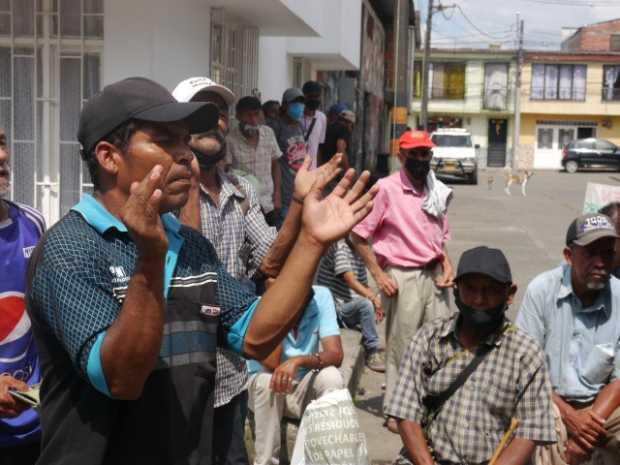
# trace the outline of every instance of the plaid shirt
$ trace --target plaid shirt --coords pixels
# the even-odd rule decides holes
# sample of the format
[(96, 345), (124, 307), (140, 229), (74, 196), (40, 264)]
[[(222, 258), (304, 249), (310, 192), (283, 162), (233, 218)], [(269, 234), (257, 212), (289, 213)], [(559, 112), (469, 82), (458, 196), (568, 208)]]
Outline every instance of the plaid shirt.
[(265, 213), (269, 213), (274, 209), (273, 200), (274, 186), (272, 176), (272, 161), (281, 157), (282, 153), (279, 147), (273, 131), (269, 126), (261, 125), (259, 131), (259, 139), (256, 147), (250, 145), (245, 137), (241, 132), (238, 127), (232, 129), (227, 138), (227, 163), (231, 164), (233, 169), (237, 169), (253, 175), (256, 177), (260, 184), (260, 190), (257, 192), (260, 204)]
[[(534, 340), (506, 320), (502, 332), (482, 342), (496, 345), (464, 384), (447, 400), (434, 420), (425, 429), (427, 439), (436, 459), (462, 464), (479, 464), (489, 461), (513, 417), (519, 421), (516, 437), (544, 443), (555, 442), (556, 438), (551, 403), (551, 389), (543, 353)], [(422, 327), (410, 344), (402, 360), (397, 381), (390, 404), (384, 408), (387, 415), (423, 424), (427, 412), (423, 399), (429, 394), (436, 395), (444, 391), (472, 360), (474, 355), (461, 347), (455, 335), (457, 315), (450, 318), (437, 320)]]
[[(227, 272), (235, 278), (241, 281), (250, 279), (256, 271), (274, 239), (276, 234), (275, 228), (270, 228), (266, 223), (254, 190), (248, 181), (240, 177), (236, 177), (220, 172), (221, 190), (219, 198), (219, 206), (215, 204), (205, 189), (201, 185), (200, 208), (202, 234), (209, 239), (215, 248), (217, 255)], [(246, 361), (234, 353), (217, 348), (217, 366), (215, 396), (215, 408), (224, 405), (244, 390), (248, 378)]]

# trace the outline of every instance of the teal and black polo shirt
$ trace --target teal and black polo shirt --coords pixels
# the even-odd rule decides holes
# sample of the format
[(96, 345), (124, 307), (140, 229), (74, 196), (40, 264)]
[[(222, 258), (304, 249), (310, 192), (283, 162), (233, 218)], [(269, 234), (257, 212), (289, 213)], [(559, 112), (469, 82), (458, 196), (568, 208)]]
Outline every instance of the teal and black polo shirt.
[(99, 350), (107, 329), (119, 315), (136, 262), (137, 250), (125, 226), (90, 195), (86, 195), (65, 217), (50, 230), (36, 254), (36, 265), (29, 290), (28, 301), (36, 341), (40, 354), (43, 383), (41, 421), (43, 431), (40, 464), (86, 465), (91, 464), (211, 464), (214, 377), (216, 368), (216, 346), (224, 346), (241, 354), (244, 336), (257, 304), (257, 298), (226, 273), (209, 241), (199, 233), (183, 226), (170, 213), (161, 216), (169, 242), (164, 274), (165, 314), (164, 333), (157, 366), (147, 380), (141, 397), (133, 402), (111, 398), (99, 359)]

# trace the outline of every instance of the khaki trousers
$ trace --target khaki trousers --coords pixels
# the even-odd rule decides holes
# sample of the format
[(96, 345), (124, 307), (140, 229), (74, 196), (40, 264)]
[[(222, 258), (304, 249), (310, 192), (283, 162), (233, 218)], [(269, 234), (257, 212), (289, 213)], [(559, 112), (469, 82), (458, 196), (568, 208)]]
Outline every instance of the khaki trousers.
[(337, 368), (330, 366), (320, 370), (318, 373), (311, 371), (304, 376), (291, 394), (277, 394), (270, 390), (271, 373), (259, 373), (250, 376), (248, 384), (249, 402), (249, 408), (254, 412), (255, 424), (255, 465), (279, 465), (281, 419), (285, 416), (289, 418), (300, 418), (309, 402), (320, 397), (327, 392), (336, 389), (344, 388), (344, 382), (342, 376)]
[[(610, 415), (605, 424), (608, 434), (602, 447), (596, 448), (592, 454), (591, 459), (583, 464), (594, 465), (620, 465), (620, 407)], [(555, 426), (558, 438), (558, 442), (555, 444), (537, 447), (535, 453), (535, 465), (567, 465), (564, 456), (564, 445), (568, 437), (566, 427), (561, 419), (559, 410), (553, 402), (553, 406), (555, 421)], [(586, 409), (592, 408), (589, 406), (583, 408)]]
[(448, 317), (451, 313), (447, 297), (447, 291), (436, 287), (434, 279), (442, 271), (440, 265), (433, 270), (417, 269), (410, 269), (395, 267), (387, 267), (384, 271), (398, 284), (398, 293), (392, 297), (387, 297), (382, 294), (382, 304), (386, 317), (386, 387), (384, 401), (384, 406), (388, 404), (398, 377), (398, 371), (402, 357), (417, 330), (426, 322), (442, 317)]

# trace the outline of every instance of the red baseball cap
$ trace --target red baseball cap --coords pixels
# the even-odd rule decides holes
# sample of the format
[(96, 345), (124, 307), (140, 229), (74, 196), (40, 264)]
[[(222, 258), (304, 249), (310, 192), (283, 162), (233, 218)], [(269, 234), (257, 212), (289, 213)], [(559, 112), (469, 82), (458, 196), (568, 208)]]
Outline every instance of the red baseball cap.
[(428, 132), (419, 130), (414, 131), (405, 131), (401, 136), (399, 140), (399, 147), (405, 149), (412, 149), (421, 147), (428, 148), (434, 148), (436, 145), (432, 141), (429, 136)]

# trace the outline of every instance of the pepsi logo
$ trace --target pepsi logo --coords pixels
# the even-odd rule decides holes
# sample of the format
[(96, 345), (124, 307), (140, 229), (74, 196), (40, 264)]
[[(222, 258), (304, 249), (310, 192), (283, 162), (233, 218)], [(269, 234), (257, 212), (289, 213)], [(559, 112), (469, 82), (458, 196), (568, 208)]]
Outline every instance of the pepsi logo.
[(0, 315), (3, 315), (0, 319), (0, 345), (16, 340), (26, 334), (30, 328), (30, 320), (25, 310), (25, 301), (23, 293), (10, 291), (12, 292), (8, 292), (0, 293)]

